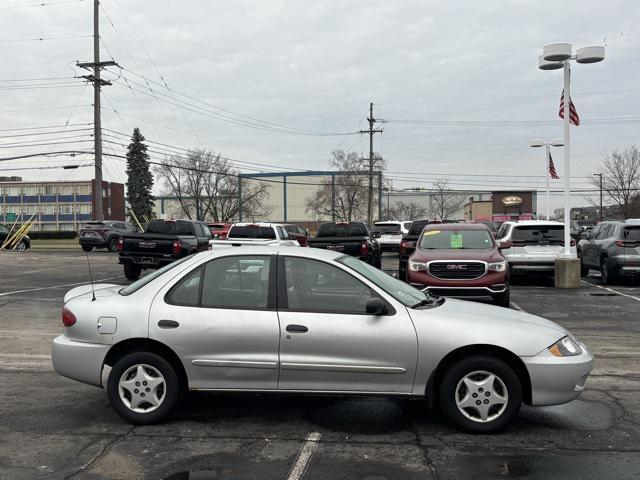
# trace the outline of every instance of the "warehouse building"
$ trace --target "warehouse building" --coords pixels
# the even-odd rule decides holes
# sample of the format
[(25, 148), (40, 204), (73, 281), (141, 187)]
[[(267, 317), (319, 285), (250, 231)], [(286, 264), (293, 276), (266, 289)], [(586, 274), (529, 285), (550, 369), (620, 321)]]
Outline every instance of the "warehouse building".
[[(21, 177), (0, 177), (0, 222), (6, 223), (23, 222), (33, 218), (35, 223), (32, 231), (55, 231), (60, 230), (75, 231), (79, 230), (82, 223), (93, 219), (94, 203), (94, 190), (95, 180), (79, 181), (42, 181), (35, 182), (23, 181)], [(103, 181), (102, 186), (102, 195), (104, 218), (111, 220), (125, 220), (124, 184)]]

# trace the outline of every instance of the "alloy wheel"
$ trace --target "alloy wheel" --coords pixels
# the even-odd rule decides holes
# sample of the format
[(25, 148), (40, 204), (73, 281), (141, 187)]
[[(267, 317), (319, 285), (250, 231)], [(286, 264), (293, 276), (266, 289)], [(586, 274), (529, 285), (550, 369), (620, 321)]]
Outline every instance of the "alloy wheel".
[(166, 382), (164, 377), (159, 370), (154, 367), (147, 364), (135, 364), (128, 368), (121, 376), (118, 385), (118, 391), (120, 399), (125, 406), (130, 410), (137, 413), (149, 413), (155, 410), (161, 405), (165, 398), (166, 394)]
[(507, 389), (505, 384), (499, 376), (487, 371), (474, 371), (464, 376), (458, 383), (455, 392), (455, 398), (456, 404), (460, 412), (467, 418), (472, 421), (480, 423), (486, 423), (494, 421), (503, 414), (507, 406), (509, 398)]

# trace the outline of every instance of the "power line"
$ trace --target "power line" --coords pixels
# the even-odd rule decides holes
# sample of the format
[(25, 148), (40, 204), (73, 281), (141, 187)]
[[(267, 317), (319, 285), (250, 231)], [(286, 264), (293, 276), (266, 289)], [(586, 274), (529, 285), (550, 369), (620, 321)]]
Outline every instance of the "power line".
[(0, 139), (5, 138), (28, 137), (33, 136), (50, 135), (62, 133), (67, 133), (85, 131), (90, 131), (92, 128), (80, 128), (82, 129), (59, 130), (50, 131), (46, 132), (38, 132), (26, 133), (11, 135), (0, 135)]
[(0, 7), (0, 10), (17, 9), (21, 8), (34, 7), (39, 7), (52, 6), (84, 2), (84, 0), (62, 0), (64, 1), (52, 2), (44, 2), (28, 4)]
[(41, 41), (60, 40), (73, 39), (86, 38), (90, 38), (94, 35), (72, 35), (70, 36), (48, 37), (41, 37), (18, 39), (0, 39), (0, 43), (15, 43), (24, 42)]

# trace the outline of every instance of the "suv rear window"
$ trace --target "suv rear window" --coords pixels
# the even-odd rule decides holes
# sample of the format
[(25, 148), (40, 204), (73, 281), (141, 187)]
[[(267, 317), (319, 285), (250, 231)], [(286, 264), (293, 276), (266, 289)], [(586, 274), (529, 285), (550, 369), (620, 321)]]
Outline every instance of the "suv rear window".
[(320, 226), (316, 236), (319, 237), (344, 237), (367, 236), (368, 234), (364, 224), (352, 224), (344, 223), (333, 224), (329, 224), (323, 224)]
[(640, 226), (637, 226), (633, 227), (628, 227), (624, 228), (623, 233), (623, 238), (625, 241), (634, 242), (639, 242), (640, 240)]
[(269, 239), (271, 240), (276, 239), (276, 234), (274, 228), (270, 227), (262, 226), (234, 226), (229, 230), (228, 238), (239, 238), (262, 239)]
[(512, 241), (514, 242), (525, 244), (537, 244), (541, 243), (546, 244), (564, 244), (564, 225), (533, 225), (521, 226), (515, 225), (512, 235)]
[(372, 229), (373, 232), (387, 233), (391, 233), (400, 234), (401, 232), (401, 226), (398, 224), (383, 224), (379, 225), (375, 225)]
[(194, 235), (194, 229), (191, 223), (182, 221), (173, 221), (153, 220), (148, 223), (145, 233), (170, 234), (183, 235)]

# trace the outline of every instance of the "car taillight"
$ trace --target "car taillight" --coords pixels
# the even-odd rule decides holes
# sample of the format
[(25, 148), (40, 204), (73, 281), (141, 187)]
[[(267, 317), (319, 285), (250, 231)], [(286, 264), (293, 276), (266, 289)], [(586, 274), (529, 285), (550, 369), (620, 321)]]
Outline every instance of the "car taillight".
[(119, 251), (123, 251), (124, 249), (124, 242), (123, 238), (119, 238), (119, 239), (117, 243), (117, 250)]
[(616, 240), (615, 243), (616, 246), (621, 247), (625, 247), (625, 244), (623, 240)]
[(65, 307), (63, 307), (62, 312), (62, 322), (65, 327), (70, 327), (76, 323), (76, 318), (74, 314), (68, 309)]
[(367, 244), (366, 243), (362, 243), (360, 249), (360, 255), (368, 255), (369, 253), (369, 248)]
[(172, 253), (175, 254), (179, 254), (181, 253), (182, 245), (180, 241), (178, 240), (179, 241), (174, 241), (172, 244)]
[(570, 244), (570, 246), (576, 246), (576, 242), (575, 239), (571, 239)]
[(513, 242), (509, 240), (508, 241), (504, 241), (499, 243), (498, 247), (500, 248), (498, 249), (507, 249), (512, 247), (513, 246)]
[(413, 248), (415, 247), (415, 243), (411, 241), (402, 241), (400, 244), (400, 248), (401, 250), (405, 250), (409, 248)]

